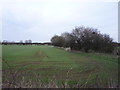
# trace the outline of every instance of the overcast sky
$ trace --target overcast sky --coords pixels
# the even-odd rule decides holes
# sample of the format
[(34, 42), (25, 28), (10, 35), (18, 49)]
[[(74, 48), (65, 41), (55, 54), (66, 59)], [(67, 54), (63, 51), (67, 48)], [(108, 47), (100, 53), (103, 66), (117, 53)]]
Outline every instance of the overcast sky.
[(110, 35), (114, 40), (114, 41), (118, 41), (118, 3), (116, 2), (81, 2), (77, 0), (50, 0), (52, 1), (46, 0), (39, 0), (39, 2), (35, 0), (31, 1), (32, 0), (25, 0), (27, 1), (19, 2), (9, 1), (3, 3), (2, 12), (2, 22), (2, 39), (5, 40), (14, 41), (18, 41), (23, 40), (30, 39), (35, 42), (49, 42), (52, 36), (57, 35), (59, 35), (64, 32), (71, 32), (74, 27), (83, 25), (86, 27), (90, 27), (97, 28), (101, 33), (105, 33)]

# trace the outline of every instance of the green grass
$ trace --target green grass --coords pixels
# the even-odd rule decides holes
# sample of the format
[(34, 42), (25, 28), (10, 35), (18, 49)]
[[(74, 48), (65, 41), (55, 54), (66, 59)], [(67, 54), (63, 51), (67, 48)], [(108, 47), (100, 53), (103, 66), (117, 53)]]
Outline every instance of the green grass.
[[(39, 46), (31, 45), (33, 46), (25, 45), (27, 46), (13, 45), (3, 45), (2, 48), (2, 53), (3, 65), (2, 67), (5, 73), (3, 73), (3, 80), (9, 79), (10, 75), (9, 76), (8, 71), (11, 72), (19, 71), (20, 75), (16, 75), (17, 80), (18, 84), (20, 79), (24, 76), (26, 80), (31, 79), (34, 81), (39, 78), (41, 80), (45, 83), (47, 83), (52, 80), (56, 80), (56, 81), (60, 86), (62, 82), (66, 82), (67, 79), (68, 81), (68, 83), (71, 87), (77, 83), (81, 85), (83, 85), (87, 80), (87, 87), (91, 87), (95, 85), (96, 85), (97, 81), (95, 81), (100, 79), (101, 83), (105, 86), (107, 86), (108, 82), (108, 81), (112, 79), (112, 83), (113, 82), (117, 83), (118, 77), (118, 64), (117, 60), (114, 56), (105, 54), (101, 54), (89, 53), (77, 52), (79, 53), (73, 52), (68, 52), (62, 49), (57, 48), (49, 46)], [(36, 76), (40, 76), (40, 78), (38, 77)], [(8, 66), (9, 64), (9, 68)]]
[(120, 47), (120, 46), (118, 47), (119, 49)]

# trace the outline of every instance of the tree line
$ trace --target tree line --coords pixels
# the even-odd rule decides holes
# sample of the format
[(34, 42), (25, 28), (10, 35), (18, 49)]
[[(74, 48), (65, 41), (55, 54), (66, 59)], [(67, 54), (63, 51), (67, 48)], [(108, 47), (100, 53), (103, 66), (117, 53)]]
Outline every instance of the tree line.
[(11, 41), (3, 40), (3, 42), (0, 42), (0, 44), (7, 45), (51, 45), (51, 42), (46, 42), (42, 43), (36, 42), (32, 42), (32, 40), (28, 39), (30, 40), (24, 40), (26, 41), (20, 40), (19, 42)]
[(52, 45), (60, 47), (65, 47), (63, 48), (70, 47), (72, 51), (73, 50), (79, 50), (83, 51), (88, 52), (91, 50), (91, 51), (100, 52), (108, 53), (112, 53), (113, 49), (114, 49), (115, 45), (113, 42), (113, 40), (109, 35), (100, 33), (101, 32), (97, 30), (97, 29), (89, 27), (79, 26), (81, 27), (75, 27), (72, 31), (71, 33), (65, 32), (60, 35), (61, 36), (55, 35), (51, 38)]

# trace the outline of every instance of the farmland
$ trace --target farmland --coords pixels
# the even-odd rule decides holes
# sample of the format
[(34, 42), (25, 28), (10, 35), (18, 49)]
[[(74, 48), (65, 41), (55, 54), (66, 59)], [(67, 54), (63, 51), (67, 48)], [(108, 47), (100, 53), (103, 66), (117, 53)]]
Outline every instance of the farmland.
[[(117, 86), (118, 74), (118, 62), (116, 57), (112, 55), (107, 54), (93, 53), (86, 53), (78, 51), (66, 51), (60, 48), (44, 45), (3, 45), (2, 48), (2, 56), (3, 82), (3, 87), (15, 87), (13, 86), (20, 87), (68, 87), (115, 87)], [(22, 86), (21, 82), (22, 83), (24, 84)], [(27, 83), (29, 84), (27, 86), (26, 82)], [(13, 83), (8, 83), (11, 82)]]

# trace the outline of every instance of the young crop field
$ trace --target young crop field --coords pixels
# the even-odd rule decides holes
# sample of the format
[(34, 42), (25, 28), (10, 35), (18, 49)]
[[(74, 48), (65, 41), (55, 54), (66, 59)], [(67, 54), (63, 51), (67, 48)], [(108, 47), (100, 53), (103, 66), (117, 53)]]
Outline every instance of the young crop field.
[(66, 51), (63, 49), (55, 47), (44, 45), (3, 45), (2, 48), (2, 73), (3, 87), (37, 87), (35, 88), (44, 87), (51, 87), (55, 88), (60, 87), (82, 87), (80, 88), (89, 87), (116, 87), (118, 84), (118, 61), (116, 57), (112, 55), (107, 54), (93, 53), (87, 53), (75, 51)]

